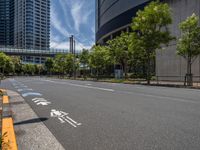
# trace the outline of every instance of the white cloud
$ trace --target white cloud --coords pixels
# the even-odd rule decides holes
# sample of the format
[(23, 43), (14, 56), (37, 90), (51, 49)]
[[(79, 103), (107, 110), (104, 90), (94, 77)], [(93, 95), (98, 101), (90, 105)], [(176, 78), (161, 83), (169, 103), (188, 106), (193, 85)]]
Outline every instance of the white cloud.
[[(89, 22), (91, 16), (94, 12), (93, 5), (89, 2), (85, 0), (57, 0), (59, 1), (53, 3), (51, 6), (51, 24), (52, 28), (51, 33), (51, 48), (64, 49), (69, 49), (69, 41), (68, 37), (72, 34), (76, 37), (76, 46), (77, 50), (81, 50), (85, 48), (89, 49), (94, 43), (94, 35), (91, 35), (91, 38), (87, 39), (88, 35), (85, 35), (85, 31), (80, 31), (82, 25), (88, 25), (83, 27), (85, 28), (89, 28), (85, 30), (92, 30), (93, 33), (94, 31), (94, 22)], [(60, 10), (59, 11), (55, 10), (59, 8), (63, 14), (59, 14)]]
[(84, 4), (82, 0), (80, 3), (75, 1), (74, 4), (71, 5), (71, 14), (74, 21), (74, 23), (76, 31), (80, 32), (79, 31), (79, 29), (82, 22), (82, 15), (80, 14), (84, 13), (82, 11), (83, 4)]
[(70, 35), (68, 31), (66, 30), (62, 24), (61, 20), (58, 19), (58, 15), (53, 5), (51, 8), (51, 23), (52, 27), (56, 29), (59, 33), (66, 37), (68, 37)]

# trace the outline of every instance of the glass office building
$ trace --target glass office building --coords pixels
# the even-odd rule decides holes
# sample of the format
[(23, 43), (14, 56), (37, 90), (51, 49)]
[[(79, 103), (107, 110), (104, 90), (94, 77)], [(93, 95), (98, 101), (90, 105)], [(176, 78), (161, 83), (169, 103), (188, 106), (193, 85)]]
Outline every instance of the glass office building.
[(15, 1), (15, 28), (14, 35), (15, 39), (14, 43), (15, 47), (25, 49), (31, 49), (48, 50), (50, 45), (50, 0), (19, 0)]
[(0, 0), (0, 46), (6, 47), (10, 46), (13, 46), (14, 44), (14, 0)]
[(48, 50), (50, 46), (50, 0), (0, 0), (0, 46), (4, 47), (11, 46), (17, 48), (25, 49), (29, 49)]

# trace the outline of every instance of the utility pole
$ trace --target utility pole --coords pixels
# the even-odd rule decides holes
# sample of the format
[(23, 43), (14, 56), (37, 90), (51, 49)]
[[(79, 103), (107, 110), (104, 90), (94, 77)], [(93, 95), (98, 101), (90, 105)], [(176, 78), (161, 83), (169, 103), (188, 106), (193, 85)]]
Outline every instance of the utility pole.
[(73, 76), (75, 80), (76, 78), (76, 68), (75, 64), (76, 60), (76, 54), (75, 45), (76, 43), (73, 35), (71, 35), (70, 39), (69, 37), (70, 41), (70, 53), (73, 54), (74, 58), (73, 59)]

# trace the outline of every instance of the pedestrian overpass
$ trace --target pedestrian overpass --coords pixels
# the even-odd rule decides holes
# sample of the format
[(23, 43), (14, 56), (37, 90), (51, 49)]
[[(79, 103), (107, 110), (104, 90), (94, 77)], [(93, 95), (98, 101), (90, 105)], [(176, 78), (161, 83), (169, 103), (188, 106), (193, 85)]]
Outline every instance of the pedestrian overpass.
[(70, 52), (67, 50), (56, 49), (42, 50), (26, 49), (22, 49), (6, 48), (0, 48), (0, 52), (2, 52), (8, 55), (15, 56), (32, 56), (47, 57), (55, 57), (55, 55), (60, 54), (66, 54)]
[(25, 49), (21, 49), (9, 48), (0, 47), (0, 52), (2, 52), (6, 54), (6, 55), (13, 56), (19, 56), (21, 59), (23, 64), (24, 63), (28, 63), (41, 64), (45, 62), (48, 57), (52, 57), (52, 58), (56, 56), (58, 54), (65, 54), (69, 53), (69, 50), (54, 49), (44, 50)]

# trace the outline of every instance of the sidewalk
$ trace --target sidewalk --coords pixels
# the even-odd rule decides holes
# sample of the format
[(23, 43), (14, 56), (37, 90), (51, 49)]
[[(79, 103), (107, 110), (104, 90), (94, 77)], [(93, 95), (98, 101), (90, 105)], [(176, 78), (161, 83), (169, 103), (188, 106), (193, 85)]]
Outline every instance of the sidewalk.
[(10, 102), (13, 113), (15, 127), (14, 125), (15, 130), (18, 147), (19, 150), (65, 150), (62, 146), (53, 135), (49, 130), (39, 118), (31, 108), (19, 94), (13, 91), (7, 91), (7, 92), (10, 97)]

